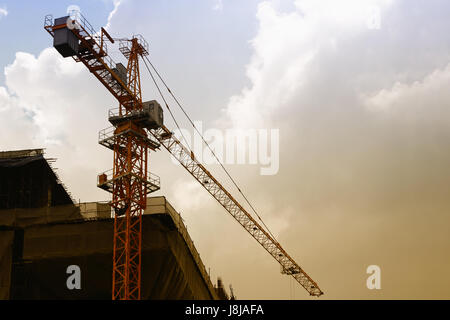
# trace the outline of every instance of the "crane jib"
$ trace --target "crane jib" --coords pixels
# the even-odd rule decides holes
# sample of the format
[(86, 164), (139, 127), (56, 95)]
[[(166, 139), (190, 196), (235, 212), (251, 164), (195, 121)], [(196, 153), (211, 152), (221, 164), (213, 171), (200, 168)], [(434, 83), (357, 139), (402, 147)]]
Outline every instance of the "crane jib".
[(166, 128), (163, 126), (156, 130), (150, 130), (150, 132), (180, 163), (243, 227), (265, 248), (280, 264), (282, 268), (295, 278), (312, 296), (321, 296), (323, 293), (318, 286), (298, 265), (285, 251), (278, 242), (271, 237), (238, 202), (212, 175), (202, 164), (198, 162), (193, 153), (185, 148), (177, 138)]

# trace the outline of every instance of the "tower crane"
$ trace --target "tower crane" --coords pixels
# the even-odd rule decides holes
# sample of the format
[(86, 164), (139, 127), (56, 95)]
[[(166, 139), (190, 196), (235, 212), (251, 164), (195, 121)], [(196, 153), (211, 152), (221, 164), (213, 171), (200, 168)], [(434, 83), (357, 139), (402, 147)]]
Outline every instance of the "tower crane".
[[(142, 214), (146, 207), (147, 195), (160, 189), (160, 178), (148, 172), (148, 152), (158, 150), (163, 146), (224, 208), (281, 266), (282, 273), (290, 275), (312, 296), (320, 297), (323, 293), (319, 287), (281, 246), (198, 160), (193, 152), (183, 145), (163, 123), (163, 110), (157, 101), (143, 102), (142, 96), (139, 60), (148, 61), (149, 45), (142, 36), (138, 35), (128, 39), (113, 39), (103, 27), (100, 32), (96, 32), (90, 23), (78, 12), (71, 12), (70, 15), (55, 19), (50, 14), (45, 17), (44, 29), (52, 36), (55, 49), (65, 58), (71, 57), (77, 62), (83, 63), (88, 69), (118, 101), (119, 107), (109, 111), (108, 119), (112, 127), (99, 132), (99, 143), (113, 151), (113, 169), (98, 175), (98, 187), (112, 193), (111, 207), (114, 213), (112, 300), (138, 300), (141, 296), (141, 266)], [(108, 43), (114, 43), (119, 40), (119, 50), (127, 60), (127, 67), (120, 63), (115, 63), (108, 53)]]

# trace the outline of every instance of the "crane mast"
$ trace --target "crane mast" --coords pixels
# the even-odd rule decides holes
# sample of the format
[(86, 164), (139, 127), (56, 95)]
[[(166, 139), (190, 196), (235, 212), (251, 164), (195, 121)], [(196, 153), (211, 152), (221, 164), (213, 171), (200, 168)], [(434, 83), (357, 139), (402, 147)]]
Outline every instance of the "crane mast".
[(160, 178), (148, 172), (148, 152), (164, 146), (180, 163), (269, 254), (281, 265), (283, 273), (290, 275), (313, 296), (319, 296), (323, 293), (318, 286), (280, 245), (196, 158), (193, 152), (186, 148), (163, 123), (161, 106), (155, 101), (143, 102), (142, 97), (139, 66), (139, 59), (148, 55), (148, 43), (140, 36), (134, 36), (131, 40), (124, 39), (120, 40), (120, 51), (128, 60), (127, 67), (116, 63), (108, 56), (106, 41), (114, 43), (114, 39), (102, 28), (100, 33), (95, 32), (91, 25), (80, 13), (74, 16), (67, 16), (53, 20), (52, 16), (46, 16), (44, 28), (54, 37), (54, 47), (65, 57), (72, 57), (78, 62), (82, 62), (119, 102), (119, 108), (109, 111), (109, 120), (114, 127), (103, 130), (99, 133), (99, 143), (114, 151), (113, 169), (98, 176), (98, 187), (112, 193), (111, 205), (114, 211), (114, 238), (112, 299), (140, 299), (141, 268), (142, 215), (146, 207), (146, 200), (149, 193), (160, 190)]
[(112, 193), (111, 205), (114, 211), (114, 225), (112, 295), (112, 300), (127, 300), (140, 299), (141, 271), (142, 214), (146, 207), (147, 194), (159, 190), (159, 178), (148, 173), (148, 151), (159, 148), (159, 144), (149, 138), (145, 127), (139, 68), (139, 58), (148, 54), (148, 45), (142, 37), (138, 36), (128, 40), (122, 40), (120, 44), (120, 50), (128, 60), (127, 73), (123, 74), (124, 67), (120, 64), (115, 64), (107, 53), (106, 41), (115, 42), (103, 28), (100, 35), (95, 32), (87, 20), (82, 15), (77, 15), (77, 20), (72, 20), (69, 16), (53, 20), (52, 16), (47, 16), (45, 20), (45, 29), (54, 37), (55, 47), (64, 56), (73, 56), (77, 62), (82, 62), (118, 100), (120, 108), (110, 111), (110, 121), (114, 126), (100, 132), (99, 143), (114, 152), (113, 169), (98, 176), (98, 186), (103, 189)]
[[(125, 99), (119, 103), (119, 116), (125, 116), (115, 123), (115, 129), (111, 139), (113, 143), (114, 163), (112, 181), (112, 201), (111, 205), (115, 210), (114, 229), (113, 258), (113, 282), (112, 299), (140, 299), (141, 269), (142, 219), (143, 211), (146, 207), (147, 190), (146, 186), (148, 162), (148, 151), (151, 146), (148, 142), (147, 134), (144, 128), (134, 120), (128, 119), (128, 115), (143, 108), (142, 101), (139, 66), (139, 56), (145, 54), (145, 49), (139, 42), (137, 38), (132, 38), (130, 50), (124, 55), (128, 57), (128, 86), (132, 92), (134, 99)], [(103, 176), (103, 182), (108, 181), (108, 177)]]

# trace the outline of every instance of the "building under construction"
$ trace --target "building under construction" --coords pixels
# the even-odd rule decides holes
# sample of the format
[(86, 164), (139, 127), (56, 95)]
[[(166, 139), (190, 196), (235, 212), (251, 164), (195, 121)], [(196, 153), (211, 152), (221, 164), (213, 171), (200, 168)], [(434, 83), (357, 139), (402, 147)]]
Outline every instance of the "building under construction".
[[(75, 203), (51, 166), (51, 159), (45, 159), (43, 149), (18, 151), (0, 152), (0, 299), (111, 299), (112, 282), (113, 228), (114, 220), (112, 216), (111, 206), (107, 203)], [(148, 199), (143, 218), (141, 299), (229, 299), (220, 279), (215, 287), (212, 282), (188, 233), (181, 217), (164, 197), (153, 197)], [(70, 290), (67, 285), (68, 274), (66, 269), (72, 265), (79, 266), (81, 271), (81, 289)]]

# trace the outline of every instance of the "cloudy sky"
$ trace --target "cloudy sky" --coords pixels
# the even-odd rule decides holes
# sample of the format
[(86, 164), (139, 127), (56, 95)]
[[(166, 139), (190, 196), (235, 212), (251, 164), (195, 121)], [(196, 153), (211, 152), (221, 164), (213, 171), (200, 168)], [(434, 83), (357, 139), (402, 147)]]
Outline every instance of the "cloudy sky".
[[(115, 38), (141, 34), (150, 42), (150, 58), (160, 70), (193, 119), (202, 122), (203, 129), (244, 129), (279, 130), (279, 171), (273, 175), (260, 175), (260, 164), (232, 164), (226, 165), (278, 240), (325, 292), (324, 299), (450, 299), (450, 125), (450, 4), (444, 0), (302, 0), (245, 1), (231, 0), (165, 0), (27, 1), (0, 0), (0, 30), (2, 42), (0, 53), (0, 150), (46, 147), (47, 156), (57, 158), (58, 172), (76, 199), (83, 202), (109, 199), (109, 195), (96, 188), (96, 174), (112, 168), (112, 153), (97, 144), (99, 130), (108, 127), (107, 110), (118, 105), (107, 91), (82, 65), (61, 57), (52, 47), (51, 37), (43, 30), (44, 15), (63, 16), (69, 5), (77, 5), (97, 30), (104, 25)], [(214, 278), (220, 275), (227, 284), (231, 283), (239, 299), (309, 299), (307, 293), (289, 278), (280, 274), (280, 267), (187, 172), (172, 163), (166, 151), (151, 154), (151, 171), (161, 176), (162, 188), (157, 194), (163, 195), (180, 211), (205, 264)], [(381, 290), (368, 290), (366, 268), (372, 264), (381, 267)], [(145, 71), (143, 77), (144, 100), (159, 99)], [(237, 194), (217, 165), (209, 165), (210, 169), (233, 193)], [(181, 126), (188, 129), (188, 124), (177, 110)], [(175, 127), (166, 113), (167, 127)], [(118, 52), (111, 52), (114, 59), (121, 60)]]

